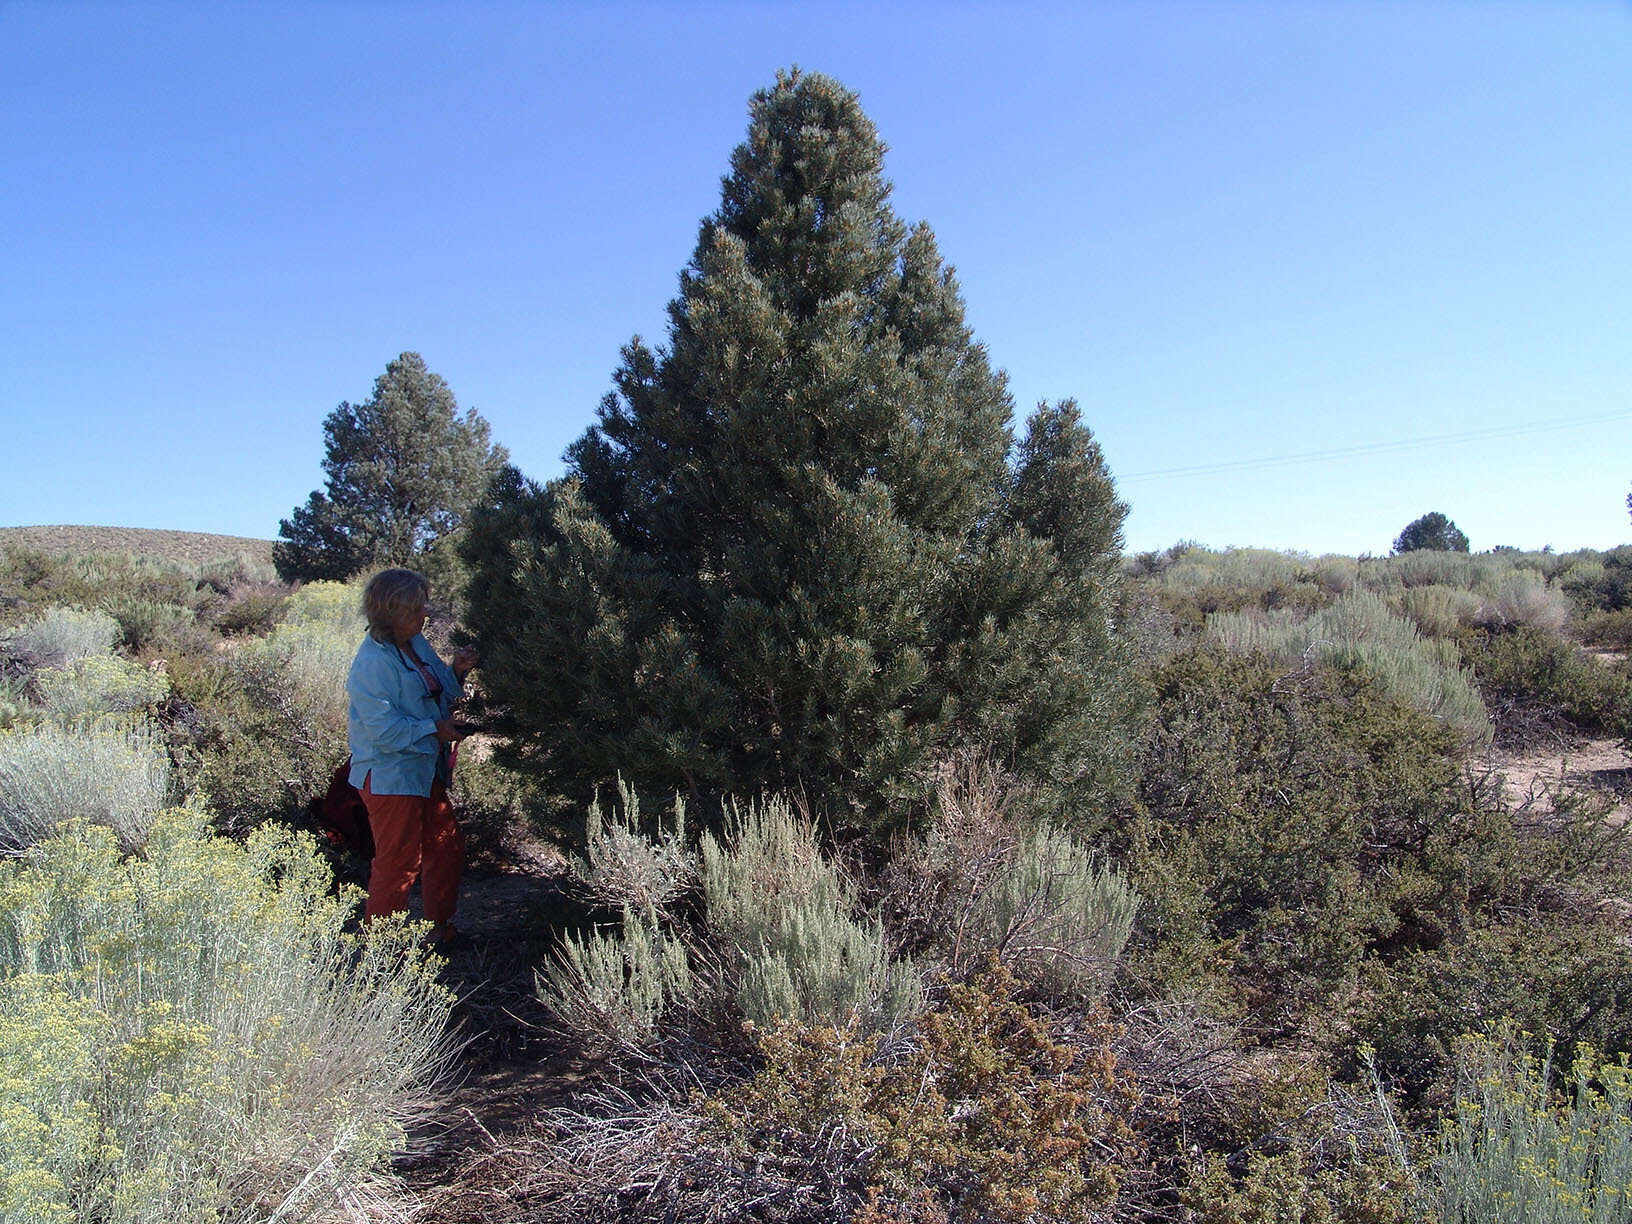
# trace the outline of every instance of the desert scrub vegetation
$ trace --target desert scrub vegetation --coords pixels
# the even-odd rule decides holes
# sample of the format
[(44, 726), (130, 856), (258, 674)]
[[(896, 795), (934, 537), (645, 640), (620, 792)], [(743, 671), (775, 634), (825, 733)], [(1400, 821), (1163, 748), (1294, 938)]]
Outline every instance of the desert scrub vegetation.
[(961, 1219), (1010, 1222), (1090, 1220), (1113, 1207), (1140, 1152), (1131, 1118), (1139, 1093), (1112, 1050), (1113, 1024), (1095, 1012), (1065, 1040), (1019, 999), (1020, 985), (994, 958), (966, 982), (948, 982), (938, 1001), (920, 1015), (904, 1052), (885, 1058), (879, 1037), (855, 1025), (781, 1025), (761, 1038), (762, 1065), (754, 1076), (705, 1101), (703, 1138), (722, 1143), (747, 1174), (745, 1190), (796, 1219), (874, 1221)]
[(1395, 614), (1383, 597), (1363, 590), (1342, 596), (1307, 619), (1283, 612), (1214, 613), (1206, 619), (1208, 634), (1235, 653), (1261, 652), (1289, 668), (1317, 660), (1342, 669), (1359, 670), (1370, 676), (1383, 693), (1414, 706), (1454, 727), (1471, 745), (1487, 744), (1492, 733), (1489, 717), (1472, 677), (1462, 669), (1462, 656), (1454, 641), (1423, 637), (1411, 622)]
[(79, 820), (107, 827), (123, 847), (130, 851), (144, 844), (150, 823), (170, 798), (170, 764), (163, 743), (148, 722), (111, 717), (67, 724), (51, 721), (21, 723), (0, 732), (0, 855), (17, 855), (53, 835), (64, 822)]
[(912, 1013), (918, 1002), (919, 982), (912, 965), (894, 960), (880, 919), (858, 917), (854, 889), (820, 848), (810, 820), (799, 817), (784, 799), (774, 798), (731, 808), (723, 842), (705, 832), (701, 847), (701, 880), (708, 935), (726, 950), (727, 972), (735, 984), (736, 1001), (749, 1021), (765, 1026), (787, 1017), (811, 1023), (832, 1022), (854, 1012), (871, 1024), (889, 1025)]
[[(1260, 1043), (1294, 1038), (1326, 1049), (1340, 1072), (1354, 1040), (1372, 1039), (1383, 1062), (1418, 1094), (1443, 1079), (1443, 1051), (1468, 1022), (1467, 1000), (1481, 991), (1519, 1003), (1526, 989), (1538, 1021), (1589, 1020), (1581, 1035), (1614, 1049), (1627, 1039), (1628, 1006), (1618, 999), (1632, 961), (1604, 899), (1613, 897), (1625, 867), (1625, 829), (1605, 823), (1602, 803), (1563, 803), (1545, 828), (1508, 806), (1493, 783), (1470, 773), (1464, 747), (1449, 726), (1387, 696), (1365, 675), (1322, 668), (1291, 674), (1262, 656), (1231, 656), (1214, 648), (1178, 655), (1157, 672), (1158, 712), (1145, 746), (1138, 809), (1110, 830), (1109, 844), (1143, 898), (1129, 946), (1127, 982), (1141, 997), (1206, 999), (1216, 1015), (1251, 1014)], [(1498, 946), (1532, 949), (1532, 963), (1489, 955)]]
[(1632, 672), (1624, 660), (1612, 665), (1556, 632), (1523, 624), (1505, 631), (1468, 633), (1462, 637), (1462, 647), (1495, 720), (1499, 742), (1519, 746), (1547, 733), (1574, 732), (1632, 738)]
[(776, 1219), (795, 1224), (973, 1220), (1057, 1222), (1133, 1218), (1124, 1206), (1143, 1183), (1140, 1139), (1134, 1124), (1141, 1094), (1114, 1050), (1117, 1027), (1103, 1011), (1061, 1016), (1026, 1001), (1022, 984), (991, 960), (966, 981), (941, 980), (907, 1029), (885, 1034), (853, 1015), (839, 1022), (810, 1023), (789, 1019), (750, 1032), (748, 1057), (665, 1068), (644, 1064), (635, 1087), (608, 1082), (550, 1116), (549, 1139), (529, 1151), (524, 1167), (507, 1171), (504, 1195), (483, 1193), (482, 1160), (461, 1177), (477, 1203), (487, 1200), (535, 1220)]
[(5, 634), (0, 640), (11, 659), (26, 668), (60, 667), (88, 657), (105, 655), (112, 652), (119, 638), (120, 626), (114, 618), (101, 611), (73, 606), (49, 606)]
[[(1119, 1033), (1106, 998), (1139, 898), (1081, 842), (1035, 818), (1028, 792), (973, 759), (940, 773), (935, 815), (924, 835), (894, 843), (887, 864), (839, 863), (796, 809), (777, 797), (731, 806), (723, 832), (701, 834), (695, 875), (664, 909), (631, 907), (628, 863), (662, 881), (652, 855), (673, 836), (677, 822), (641, 822), (628, 798), (589, 828), (621, 866), (611, 872), (580, 864), (578, 879), (598, 905), (623, 904), (622, 920), (568, 935), (539, 978), (540, 994), (562, 1022), (621, 1069), (574, 1106), (554, 1113), (551, 1146), (525, 1174), (528, 1218), (642, 1219), (665, 1212), (744, 1220), (770, 1209), (782, 1220), (1096, 1220), (1138, 1173), (1140, 1097), (1114, 1046)], [(937, 848), (927, 865), (911, 861), (925, 843)]]
[(262, 637), (247, 637), (225, 654), (199, 661), (176, 674), (177, 690), (187, 697), (199, 725), (191, 737), (200, 755), (197, 783), (225, 829), (242, 831), (274, 816), (292, 820), (310, 796), (321, 793), (344, 756), (347, 739), (345, 677), (364, 630), (358, 588), (337, 583), (313, 583), (286, 599), (283, 621)]
[(66, 721), (101, 713), (120, 713), (131, 714), (157, 706), (169, 693), (168, 680), (162, 672), (112, 655), (82, 657), (63, 667), (41, 668), (30, 677), (39, 708), (46, 717)]
[(1563, 1075), (1556, 1075), (1550, 1045), (1539, 1059), (1527, 1046), (1535, 1039), (1501, 1024), (1488, 1034), (1470, 1035), (1459, 1042), (1455, 1107), (1444, 1125), (1420, 1193), (1421, 1203), (1440, 1224), (1621, 1224), (1632, 1216), (1632, 1073), (1625, 1055), (1606, 1059), (1590, 1048), (1582, 1048)]
[(264, 829), (241, 844), (211, 836), (199, 812), (171, 808), (153, 820), (141, 855), (126, 855), (108, 829), (75, 821), (0, 871), (0, 1220), (69, 1224), (310, 1219), (324, 1208), (360, 1208), (392, 1193), (388, 1159), (402, 1145), (405, 1126), (423, 1110), (448, 1050), (444, 1029), (451, 1004), (407, 924), (379, 924), (363, 939), (343, 933), (357, 898), (339, 892), (309, 843), (285, 830)]
[[(579, 1039), (595, 1047), (651, 1045), (669, 1009), (688, 1003), (763, 1027), (788, 1019), (834, 1023), (856, 1014), (870, 1027), (889, 1028), (911, 1014), (919, 1001), (919, 980), (913, 965), (894, 959), (879, 918), (863, 915), (854, 889), (820, 847), (811, 825), (778, 797), (732, 807), (723, 840), (704, 832), (695, 866), (674, 833), (683, 826), (678, 803), (674, 823), (638, 833), (638, 808), (626, 790), (621, 816), (606, 825), (595, 810), (587, 856), (574, 869), (598, 906), (622, 906), (622, 922), (614, 928), (564, 936), (560, 952), (538, 977), (540, 998)], [(671, 914), (685, 888), (694, 891), (693, 914)]]
[(995, 954), (1034, 986), (1046, 986), (1072, 999), (1100, 997), (1111, 978), (1132, 930), (1140, 899), (1122, 875), (1074, 835), (1025, 814), (1026, 791), (984, 759), (968, 757), (941, 770), (925, 834), (895, 841), (881, 887), (893, 928), (916, 956), (962, 979)]
[(676, 798), (669, 822), (659, 817), (647, 833), (643, 827), (638, 794), (619, 780), (616, 800), (604, 807), (598, 794), (587, 812), (583, 856), (573, 859), (572, 870), (585, 889), (600, 903), (669, 916), (672, 906), (697, 880), (697, 857), (686, 840), (684, 800)]

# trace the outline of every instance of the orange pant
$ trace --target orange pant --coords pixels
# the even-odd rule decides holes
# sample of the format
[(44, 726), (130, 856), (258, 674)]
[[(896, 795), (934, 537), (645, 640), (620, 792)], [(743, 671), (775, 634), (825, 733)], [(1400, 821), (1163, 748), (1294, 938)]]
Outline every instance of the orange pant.
[(373, 794), (370, 788), (371, 774), (361, 790), (376, 846), (365, 909), (365, 921), (406, 909), (408, 896), (417, 874), (421, 876), (425, 919), (438, 925), (445, 923), (455, 914), (464, 853), (464, 842), (442, 782), (434, 782), (430, 797)]

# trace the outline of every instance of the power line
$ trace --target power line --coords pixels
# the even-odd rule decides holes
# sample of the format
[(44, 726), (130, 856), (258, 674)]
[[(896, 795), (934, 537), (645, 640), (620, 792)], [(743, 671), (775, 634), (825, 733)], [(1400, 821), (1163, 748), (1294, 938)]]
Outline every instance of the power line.
[(1198, 474), (1209, 474), (1250, 470), (1376, 454), (1392, 453), (1465, 441), (1522, 436), (1562, 429), (1607, 423), (1632, 417), (1632, 409), (1589, 416), (1523, 425), (1499, 427), (1365, 444), (1280, 456), (1272, 456), (1152, 470), (1116, 475), (1117, 482)]

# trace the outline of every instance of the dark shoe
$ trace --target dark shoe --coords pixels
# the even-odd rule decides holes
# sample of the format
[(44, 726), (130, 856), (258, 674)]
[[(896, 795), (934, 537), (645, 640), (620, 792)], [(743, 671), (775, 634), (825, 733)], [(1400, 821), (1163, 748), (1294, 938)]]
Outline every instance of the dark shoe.
[(464, 944), (464, 938), (454, 925), (450, 922), (434, 925), (426, 940), (427, 947), (445, 956)]

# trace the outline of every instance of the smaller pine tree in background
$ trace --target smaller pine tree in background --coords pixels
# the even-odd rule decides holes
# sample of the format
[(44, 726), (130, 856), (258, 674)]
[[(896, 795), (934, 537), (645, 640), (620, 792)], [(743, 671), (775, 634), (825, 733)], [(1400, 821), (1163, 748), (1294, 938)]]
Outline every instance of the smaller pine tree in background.
[(368, 400), (357, 406), (344, 401), (324, 420), (326, 491), (316, 491), (280, 525), (281, 540), (273, 548), (273, 561), (284, 581), (343, 580), (363, 570), (387, 564), (420, 565), (437, 544), (459, 528), (467, 511), (508, 457), (504, 448), (490, 444), (490, 425), (472, 408), (460, 416), (453, 392), (416, 352), (405, 352), (387, 365)]
[(1406, 526), (1393, 543), (1393, 552), (1397, 554), (1420, 550), (1449, 551), (1467, 553), (1469, 549), (1469, 540), (1446, 515), (1437, 511), (1425, 514)]

